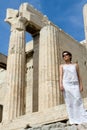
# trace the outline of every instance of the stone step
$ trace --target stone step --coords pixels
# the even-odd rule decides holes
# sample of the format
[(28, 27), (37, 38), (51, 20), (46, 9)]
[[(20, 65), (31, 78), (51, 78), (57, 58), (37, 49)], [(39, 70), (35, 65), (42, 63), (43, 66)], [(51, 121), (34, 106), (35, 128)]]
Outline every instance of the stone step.
[[(43, 112), (36, 112), (22, 116), (16, 119), (11, 121), (8, 123), (1, 123), (0, 126), (0, 130), (20, 130), (26, 128), (27, 124), (28, 125), (31, 127), (36, 127), (38, 126), (47, 124), (56, 122), (61, 121), (68, 119), (67, 112), (66, 113), (66, 108), (65, 104), (63, 104), (52, 108), (50, 108)], [(84, 105), (86, 109), (87, 107), (87, 98), (86, 98), (82, 101), (84, 101)]]

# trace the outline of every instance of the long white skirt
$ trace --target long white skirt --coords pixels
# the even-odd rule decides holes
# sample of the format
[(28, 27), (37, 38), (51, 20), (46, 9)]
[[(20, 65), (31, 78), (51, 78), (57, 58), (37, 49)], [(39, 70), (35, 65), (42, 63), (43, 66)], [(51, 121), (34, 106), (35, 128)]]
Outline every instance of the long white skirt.
[(70, 125), (71, 124), (78, 124), (87, 123), (87, 113), (85, 109), (84, 108), (82, 98), (80, 93), (79, 86), (78, 82), (74, 82), (76, 83), (63, 83), (64, 87), (64, 95), (65, 103), (66, 105), (69, 118)]

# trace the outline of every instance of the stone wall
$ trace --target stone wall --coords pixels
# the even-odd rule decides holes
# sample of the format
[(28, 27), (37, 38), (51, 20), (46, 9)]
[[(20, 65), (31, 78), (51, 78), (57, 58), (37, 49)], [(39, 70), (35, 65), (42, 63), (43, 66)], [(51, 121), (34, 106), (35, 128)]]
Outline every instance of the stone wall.
[(5, 70), (2, 68), (0, 68), (0, 104), (3, 105), (4, 105), (4, 101), (7, 90), (6, 84), (7, 86), (6, 81), (6, 70)]

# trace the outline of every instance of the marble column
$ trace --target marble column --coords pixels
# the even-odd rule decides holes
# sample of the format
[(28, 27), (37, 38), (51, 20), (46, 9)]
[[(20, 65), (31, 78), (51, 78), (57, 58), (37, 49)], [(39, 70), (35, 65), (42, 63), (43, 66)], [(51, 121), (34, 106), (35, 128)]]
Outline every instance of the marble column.
[(87, 5), (86, 3), (83, 9), (83, 13), (84, 23), (84, 28), (85, 36), (86, 44), (85, 45), (87, 49)]
[(39, 52), (39, 111), (44, 111), (45, 109), (53, 107), (61, 103), (60, 99), (59, 82), (59, 62), (58, 58), (59, 52), (58, 33), (58, 29), (54, 26), (49, 24), (49, 25), (46, 26), (41, 29), (40, 33), (40, 37)]
[(7, 68), (7, 84), (8, 90), (7, 97), (4, 110), (5, 110), (7, 114), (5, 115), (7, 119), (7, 120), (11, 120), (24, 114), (25, 112), (25, 27), (26, 19), (20, 16), (18, 17), (13, 18), (9, 19), (6, 19), (6, 20), (11, 26), (11, 31), (9, 47), (8, 55)]

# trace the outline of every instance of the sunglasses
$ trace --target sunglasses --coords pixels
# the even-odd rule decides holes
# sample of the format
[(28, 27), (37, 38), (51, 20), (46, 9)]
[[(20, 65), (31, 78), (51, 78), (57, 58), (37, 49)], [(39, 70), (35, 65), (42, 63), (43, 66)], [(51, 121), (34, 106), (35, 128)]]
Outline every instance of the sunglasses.
[(70, 54), (67, 53), (64, 53), (63, 56), (64, 57)]

